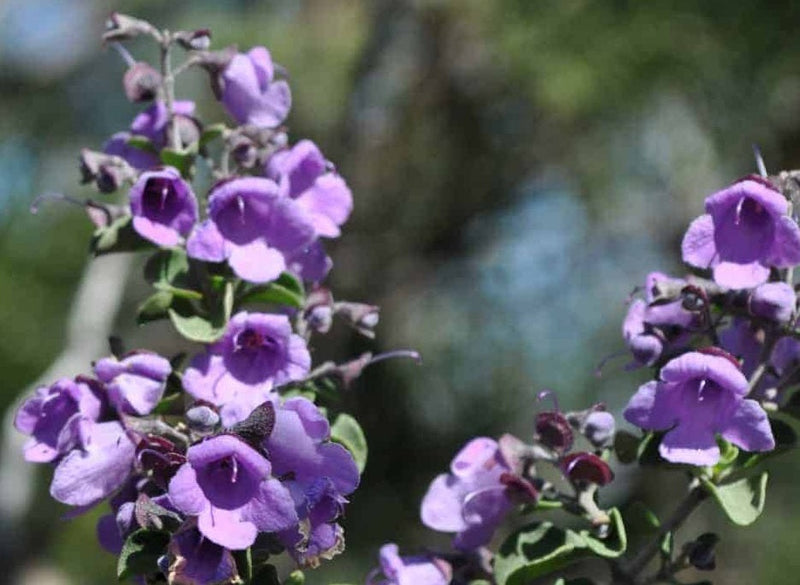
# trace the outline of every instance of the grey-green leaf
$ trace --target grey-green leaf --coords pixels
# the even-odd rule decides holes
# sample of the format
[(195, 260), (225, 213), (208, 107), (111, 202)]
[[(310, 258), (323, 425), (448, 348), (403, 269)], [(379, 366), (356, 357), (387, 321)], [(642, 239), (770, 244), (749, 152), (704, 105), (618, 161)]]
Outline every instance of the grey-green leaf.
[(199, 315), (187, 314), (178, 313), (175, 309), (171, 308), (167, 310), (171, 321), (176, 329), (181, 335), (190, 340), (202, 343), (212, 343), (221, 337), (224, 332), (224, 325), (220, 327), (215, 326), (207, 319)]
[(762, 513), (765, 503), (766, 488), (768, 480), (768, 472), (763, 472), (757, 476), (746, 478), (727, 484), (717, 486), (705, 479), (704, 486), (720, 505), (727, 516), (734, 524), (745, 526), (753, 523)]
[(168, 316), (168, 310), (172, 303), (173, 299), (173, 293), (166, 291), (158, 291), (142, 303), (138, 308), (136, 320), (139, 325), (165, 318)]
[(158, 571), (158, 559), (165, 553), (170, 538), (168, 533), (160, 531), (145, 529), (140, 529), (129, 535), (124, 544), (118, 560), (117, 573), (121, 580), (132, 576), (153, 574)]
[(331, 427), (331, 439), (341, 444), (351, 452), (358, 468), (360, 473), (363, 473), (367, 460), (368, 449), (366, 439), (362, 429), (355, 418), (345, 413), (340, 413)]

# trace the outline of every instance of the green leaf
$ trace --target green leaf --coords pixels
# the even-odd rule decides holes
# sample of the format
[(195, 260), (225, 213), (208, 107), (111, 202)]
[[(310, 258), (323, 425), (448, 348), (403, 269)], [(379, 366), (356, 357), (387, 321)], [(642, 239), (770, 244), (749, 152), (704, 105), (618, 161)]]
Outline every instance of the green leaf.
[(184, 397), (184, 393), (175, 393), (161, 399), (152, 412), (153, 414), (162, 415), (183, 414)]
[(511, 534), (501, 546), (493, 561), (496, 581), (500, 585), (527, 585), (536, 578), (554, 571), (569, 564), (581, 556), (581, 549), (586, 548), (586, 542), (581, 536), (571, 531), (566, 531), (548, 522), (534, 523)]
[(151, 284), (156, 285), (160, 283), (164, 283), (181, 288), (189, 288), (190, 282), (188, 277), (190, 269), (189, 261), (186, 252), (177, 248), (160, 250), (150, 257), (144, 267), (144, 277)]
[(295, 308), (302, 308), (304, 304), (304, 298), (303, 294), (289, 287), (275, 281), (268, 284), (251, 288), (240, 297), (240, 303), (255, 302), (267, 303)]
[(148, 575), (158, 571), (158, 559), (165, 554), (169, 541), (169, 534), (162, 531), (139, 529), (134, 532), (126, 539), (118, 560), (117, 575), (121, 579), (139, 575)]
[(195, 157), (195, 153), (191, 151), (179, 151), (169, 148), (163, 148), (160, 153), (161, 162), (165, 165), (174, 167), (179, 171), (182, 177), (187, 178), (191, 178), (192, 170)]
[(173, 301), (173, 293), (166, 291), (158, 291), (138, 306), (136, 320), (137, 324), (141, 325), (168, 317), (168, 310)]
[(204, 127), (199, 142), (201, 148), (210, 142), (222, 136), (227, 127), (222, 123), (215, 124)]
[(611, 508), (608, 513), (611, 519), (608, 535), (602, 539), (598, 538), (588, 530), (583, 530), (579, 533), (584, 539), (588, 548), (597, 555), (606, 558), (617, 558), (623, 554), (627, 548), (627, 536), (622, 516), (617, 508)]
[(345, 413), (339, 414), (331, 428), (331, 440), (341, 444), (350, 451), (353, 456), (359, 470), (359, 473), (363, 473), (367, 460), (368, 449), (366, 439), (362, 429), (355, 418)]
[(703, 478), (703, 484), (720, 505), (727, 516), (734, 524), (745, 526), (753, 523), (760, 515), (764, 509), (768, 473), (763, 471), (760, 475), (741, 479), (731, 483), (718, 486)]
[(301, 280), (293, 274), (289, 272), (284, 272), (273, 282), (293, 292), (301, 297), (305, 297), (305, 289)]
[(153, 144), (150, 139), (142, 135), (137, 135), (135, 134), (128, 137), (126, 141), (126, 144), (136, 149), (154, 154), (157, 154), (157, 150)]
[(151, 243), (140, 237), (133, 227), (131, 216), (124, 216), (114, 220), (109, 226), (98, 228), (94, 233), (90, 245), (90, 249), (95, 256), (99, 256), (110, 253), (135, 251), (151, 247)]
[(169, 308), (168, 312), (171, 322), (178, 332), (184, 337), (192, 341), (203, 343), (212, 343), (221, 337), (224, 332), (225, 326), (214, 325), (211, 321), (206, 318), (188, 311), (183, 307), (180, 312), (174, 308)]

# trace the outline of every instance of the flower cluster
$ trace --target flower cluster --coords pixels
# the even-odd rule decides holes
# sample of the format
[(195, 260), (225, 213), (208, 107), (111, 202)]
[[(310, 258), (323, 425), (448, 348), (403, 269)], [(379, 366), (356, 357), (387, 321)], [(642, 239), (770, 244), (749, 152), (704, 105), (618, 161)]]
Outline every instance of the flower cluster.
[[(342, 412), (331, 426), (326, 409), (316, 404), (319, 389), (349, 385), (373, 359), (370, 354), (339, 366), (328, 361), (312, 372), (311, 336), (328, 332), (335, 316), (372, 338), (379, 310), (370, 305), (336, 300), (322, 284), (332, 266), (321, 241), (338, 237), (353, 208), (351, 190), (313, 142), (304, 139), (289, 147), (283, 125), (292, 104), (289, 86), (263, 46), (241, 54), (232, 49), (209, 51), (209, 31), (161, 31), (142, 20), (115, 13), (103, 38), (119, 48), (129, 65), (122, 84), (133, 102), (151, 102), (124, 131), (114, 134), (100, 151), (81, 151), (83, 181), (92, 183), (110, 199), (87, 203), (87, 211), (97, 227), (91, 246), (95, 254), (150, 250), (145, 275), (157, 290), (139, 308), (139, 323), (168, 318), (181, 335), (203, 345), (184, 367), (179, 356), (170, 359), (142, 349), (100, 358), (93, 365), (93, 372), (37, 389), (16, 413), (15, 428), (30, 437), (23, 450), (26, 460), (54, 466), (50, 495), (80, 513), (108, 499), (112, 511), (98, 521), (98, 538), (104, 549), (120, 555), (120, 577), (137, 576), (143, 581), (199, 585), (243, 583), (259, 572), (275, 570), (265, 559), (283, 549), (301, 567), (312, 567), (344, 550), (344, 530), (340, 523), (349, 496), (358, 488), (366, 454), (362, 431), (354, 419)], [(238, 126), (207, 125), (194, 116), (194, 102), (175, 99), (174, 75), (191, 67), (205, 68), (216, 96)], [(119, 42), (141, 35), (151, 36), (161, 50), (162, 71), (133, 59)], [(215, 179), (207, 195), (193, 188), (194, 168), (205, 163)], [(129, 565), (124, 551), (134, 545), (158, 563)], [(168, 65), (179, 47), (186, 51), (186, 61), (174, 70)]]

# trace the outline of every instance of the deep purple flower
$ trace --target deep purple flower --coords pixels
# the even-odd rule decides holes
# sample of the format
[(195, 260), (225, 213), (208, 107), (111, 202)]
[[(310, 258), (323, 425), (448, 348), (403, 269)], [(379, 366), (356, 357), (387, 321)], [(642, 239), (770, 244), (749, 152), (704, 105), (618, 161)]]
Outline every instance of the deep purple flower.
[(713, 269), (714, 279), (720, 285), (736, 289), (754, 287), (767, 281), (771, 267), (785, 268), (800, 264), (800, 229), (795, 221), (787, 215), (789, 203), (778, 190), (765, 180), (758, 178), (746, 178), (708, 197), (705, 203), (707, 214), (694, 220), (683, 239), (682, 248), (684, 261), (695, 267)]
[(194, 230), (187, 244), (187, 252), (191, 257), (206, 261), (219, 262), (227, 260), (236, 274), (243, 279), (254, 282), (266, 282), (276, 279), (287, 267), (287, 263), (313, 243), (315, 236), (315, 231), (306, 214), (295, 201), (280, 194), (277, 184), (267, 178), (245, 177), (222, 182), (213, 188), (209, 196), (209, 218)]
[(290, 490), (295, 501), (298, 517), (307, 524), (306, 529), (294, 527), (280, 534), (280, 539), (287, 547), (294, 558), (303, 565), (313, 566), (319, 562), (318, 558), (329, 558), (343, 549), (343, 531), (335, 522), (341, 514), (346, 501), (345, 497), (356, 489), (360, 480), (358, 469), (350, 452), (341, 445), (330, 441), (330, 426), (324, 414), (309, 400), (297, 397), (289, 399), (276, 408), (275, 427), (263, 445), (269, 453), (275, 475), (288, 478), (283, 482)]
[(502, 457), (496, 441), (488, 438), (476, 438), (469, 442), (452, 460), (450, 473), (440, 475), (432, 482), (422, 502), (421, 515), (423, 523), (431, 529), (446, 532), (455, 532), (454, 546), (462, 550), (472, 550), (488, 543), (496, 529), (513, 506), (501, 477), (512, 471)]
[(110, 402), (118, 411), (135, 415), (148, 415), (160, 400), (166, 387), (166, 380), (172, 370), (168, 360), (154, 353), (146, 351), (132, 352), (119, 361), (116, 357), (108, 357), (97, 361), (94, 366), (95, 373), (99, 380), (105, 384)]
[(305, 281), (317, 283), (323, 281), (331, 269), (333, 265), (332, 261), (325, 251), (321, 243), (317, 240), (308, 246), (301, 249), (286, 257), (287, 269)]
[(340, 227), (347, 219), (352, 211), (353, 203), (351, 192), (344, 180), (337, 174), (329, 169), (328, 163), (316, 145), (308, 140), (302, 140), (290, 149), (278, 152), (271, 157), (267, 166), (267, 176), (275, 180), (291, 198), (295, 200), (309, 216), (318, 236), (331, 238), (340, 236)]
[[(155, 150), (159, 151), (166, 146), (169, 117), (166, 105), (163, 101), (156, 101), (148, 108), (135, 117), (128, 131), (115, 133), (103, 147), (105, 153), (119, 156), (124, 159), (132, 166), (138, 169), (147, 169), (160, 165), (160, 160), (157, 154), (131, 146), (127, 142), (130, 137), (134, 135), (146, 138), (151, 142)], [(175, 115), (188, 119), (194, 114), (195, 106), (193, 101), (174, 101), (173, 108)]]
[(366, 585), (448, 585), (452, 577), (452, 570), (450, 564), (441, 559), (426, 555), (400, 557), (397, 544), (389, 543), (382, 546), (380, 550), (380, 568), (371, 572), (366, 581)]
[(87, 506), (92, 505), (107, 497), (125, 484), (133, 471), (135, 456), (135, 445), (119, 422), (111, 421), (90, 425), (80, 447), (74, 449), (65, 455), (56, 467), (50, 488), (51, 496), (58, 501), (73, 506)]
[(168, 549), (172, 561), (168, 570), (169, 583), (177, 585), (224, 585), (240, 583), (239, 576), (235, 560), (231, 552), (225, 548), (216, 544), (202, 534), (197, 528), (185, 527), (173, 535)]
[(221, 75), (222, 94), (221, 99), (223, 105), (235, 120), (241, 124), (250, 124), (270, 128), (276, 127), (284, 121), (291, 107), (291, 94), (289, 86), (285, 81), (275, 79), (274, 67), (269, 51), (263, 47), (255, 47), (246, 53), (240, 53), (233, 57)]
[(17, 430), (31, 437), (24, 446), (24, 455), (26, 460), (32, 462), (49, 462), (54, 460), (80, 444), (87, 431), (86, 427), (99, 418), (102, 404), (97, 391), (91, 380), (79, 378), (73, 380), (62, 378), (49, 387), (39, 387), (33, 396), (27, 399), (17, 412), (14, 423)]
[(649, 382), (641, 386), (629, 402), (624, 412), (626, 420), (646, 430), (666, 431), (659, 448), (662, 457), (671, 462), (698, 465), (714, 465), (719, 459), (720, 452), (716, 440), (716, 434), (747, 451), (768, 451), (774, 448), (774, 440), (767, 415), (757, 401), (744, 398), (748, 390), (747, 379), (733, 362), (725, 357), (697, 352), (689, 352), (668, 362), (660, 371), (660, 380)]
[(270, 477), (272, 465), (260, 453), (234, 435), (218, 435), (190, 447), (187, 453), (187, 463), (182, 466), (169, 484), (169, 495), (172, 502), (182, 513), (197, 517), (197, 525), (200, 532), (214, 543), (233, 550), (242, 550), (252, 545), (258, 532), (276, 532), (294, 526), (298, 521), (293, 500), (287, 489), (276, 479)]
[(164, 247), (178, 246), (190, 233), (198, 218), (197, 201), (190, 185), (183, 180), (177, 169), (170, 167), (142, 173), (130, 191), (130, 204), (133, 217), (133, 227), (142, 237)]
[(183, 385), (186, 391), (196, 398), (219, 406), (223, 425), (228, 426), (245, 419), (255, 407), (267, 400), (273, 387), (306, 377), (312, 361), (304, 340), (292, 332), (291, 323), (285, 315), (240, 312), (232, 317), (222, 338), (207, 348), (205, 353), (196, 356), (183, 374)]
[(785, 282), (771, 282), (760, 285), (753, 290), (749, 298), (749, 310), (753, 315), (782, 323), (788, 323), (794, 314), (797, 300), (794, 288)]

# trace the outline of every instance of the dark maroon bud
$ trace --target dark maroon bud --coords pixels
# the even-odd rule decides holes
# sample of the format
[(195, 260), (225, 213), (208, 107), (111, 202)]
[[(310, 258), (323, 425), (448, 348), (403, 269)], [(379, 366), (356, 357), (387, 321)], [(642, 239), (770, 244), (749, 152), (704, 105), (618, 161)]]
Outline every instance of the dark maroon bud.
[(703, 571), (707, 571), (714, 570), (716, 566), (715, 559), (715, 548), (719, 541), (719, 537), (713, 533), (704, 533), (695, 540), (685, 545), (688, 558), (691, 565), (697, 569)]
[(681, 290), (682, 307), (686, 310), (692, 312), (698, 312), (704, 310), (708, 304), (708, 296), (705, 290), (693, 284), (689, 284)]
[(562, 454), (567, 452), (572, 446), (574, 438), (571, 427), (566, 417), (558, 411), (546, 411), (538, 414), (535, 421), (536, 437), (539, 443), (548, 448)]
[(506, 486), (508, 495), (515, 501), (522, 503), (536, 503), (539, 498), (539, 492), (531, 482), (515, 474), (504, 472), (499, 478), (501, 483)]
[(167, 489), (170, 480), (181, 465), (186, 462), (186, 457), (178, 451), (176, 445), (164, 437), (153, 435), (147, 435), (138, 442), (136, 450), (136, 456), (140, 466), (144, 471), (149, 472), (154, 483), (163, 489)]
[(156, 36), (160, 36), (154, 27), (149, 22), (126, 15), (114, 12), (109, 17), (106, 23), (106, 31), (102, 36), (104, 42), (125, 40), (133, 38), (141, 34), (150, 34)]
[(211, 39), (211, 31), (208, 29), (200, 29), (193, 31), (180, 31), (173, 33), (173, 37), (185, 50), (200, 50), (205, 51), (210, 47)]
[(146, 62), (137, 62), (130, 67), (126, 72), (123, 78), (123, 84), (126, 96), (132, 102), (143, 102), (150, 101), (156, 98), (162, 83), (162, 76), (158, 71)]
[(361, 334), (371, 339), (375, 337), (374, 329), (377, 325), (379, 321), (379, 307), (360, 303), (344, 302), (337, 302), (334, 306), (334, 313), (338, 316), (342, 317), (355, 329)]
[(599, 457), (591, 453), (585, 452), (573, 453), (564, 457), (561, 462), (561, 467), (562, 471), (572, 483), (591, 483), (603, 486), (609, 483), (613, 480), (614, 476), (612, 471), (607, 463)]

